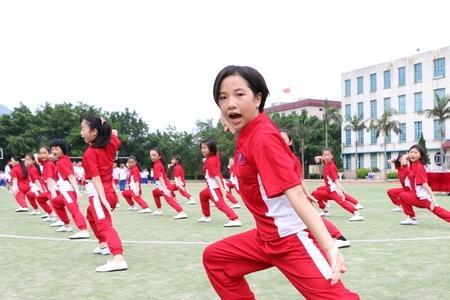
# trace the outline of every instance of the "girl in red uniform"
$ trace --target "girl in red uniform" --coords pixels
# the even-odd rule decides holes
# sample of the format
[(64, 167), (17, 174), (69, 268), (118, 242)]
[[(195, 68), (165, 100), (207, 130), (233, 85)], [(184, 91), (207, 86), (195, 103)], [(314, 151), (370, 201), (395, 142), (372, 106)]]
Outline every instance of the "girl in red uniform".
[(227, 167), (229, 171), (229, 181), (227, 181), (227, 184), (230, 189), (230, 193), (232, 188), (234, 188), (239, 195), (239, 186), (237, 178), (235, 174), (234, 167), (234, 160), (233, 158), (229, 158), (229, 163)]
[[(237, 133), (237, 147), (235, 152), (236, 174), (240, 183), (241, 197), (256, 221), (256, 229), (238, 234), (212, 244), (205, 249), (203, 256), (203, 262), (210, 281), (221, 299), (256, 299), (245, 279), (246, 274), (276, 266), (307, 299), (359, 299), (358, 295), (346, 289), (339, 279), (339, 274), (344, 268), (343, 258), (320, 217), (301, 189), (301, 180), (297, 173), (288, 147), (281, 137), (277, 128), (263, 112), (265, 100), (269, 93), (263, 77), (252, 67), (227, 66), (217, 75), (214, 85), (214, 99), (230, 125)], [(311, 238), (307, 228), (312, 232), (315, 239)]]
[[(292, 135), (290, 131), (286, 129), (281, 129), (280, 133), (283, 139), (289, 147), (291, 151), (291, 156), (295, 163), (295, 169), (298, 175), (301, 179), (301, 187), (307, 198), (317, 204), (318, 200), (313, 197), (310, 193), (302, 177), (303, 173), (301, 162), (295, 154), (293, 146)], [(350, 241), (347, 240), (336, 226), (332, 222), (325, 218), (322, 219), (328, 231), (332, 237), (336, 239), (336, 244), (338, 248), (344, 248), (350, 246)]]
[(403, 192), (407, 192), (411, 190), (411, 185), (409, 180), (410, 172), (409, 163), (407, 154), (399, 154), (397, 159), (390, 160), (391, 166), (397, 170), (398, 177), (400, 182), (402, 186), (401, 188), (393, 188), (388, 190), (387, 193), (388, 196), (396, 207), (391, 211), (400, 212), (404, 210), (402, 210), (401, 201), (399, 195)]
[(180, 161), (179, 157), (175, 156), (171, 158), (171, 164), (168, 165), (169, 168), (173, 168), (173, 171), (172, 171), (174, 179), (174, 184), (170, 184), (170, 189), (173, 193), (177, 190), (179, 191), (181, 195), (182, 195), (189, 200), (185, 204), (192, 205), (196, 204), (196, 202), (193, 198), (186, 190), (186, 183), (185, 179), (184, 170), (180, 163)]
[(86, 221), (80, 210), (78, 203), (82, 198), (74, 173), (73, 165), (68, 156), (69, 147), (65, 141), (60, 139), (54, 139), (50, 145), (53, 156), (57, 159), (56, 164), (57, 184), (59, 193), (52, 201), (55, 212), (64, 225), (56, 230), (58, 232), (72, 232), (73, 230), (70, 224), (70, 221), (66, 211), (66, 207), (72, 216), (74, 222), (80, 231), (70, 236), (69, 239), (85, 239), (90, 237), (87, 227)]
[[(12, 191), (15, 198), (20, 207), (15, 210), (17, 212), (27, 212), (28, 208), (26, 203), (25, 196), (30, 190), (30, 186), (28, 176), (28, 172), (26, 167), (23, 161), (17, 156), (15, 156), (10, 159), (12, 170), (11, 168), (12, 187)], [(37, 209), (37, 205), (35, 202), (34, 204), (33, 209)]]
[(173, 192), (169, 188), (171, 185), (164, 167), (164, 164), (161, 162), (162, 156), (161, 152), (155, 148), (149, 151), (151, 159), (153, 163), (154, 176), (156, 188), (153, 189), (152, 194), (157, 208), (153, 214), (156, 215), (163, 215), (161, 208), (162, 207), (160, 197), (163, 197), (170, 206), (176, 210), (178, 214), (173, 217), (175, 219), (187, 219), (187, 214), (183, 210), (176, 200)]
[(87, 210), (87, 218), (93, 231), (99, 242), (99, 246), (94, 249), (92, 253), (105, 255), (111, 253), (114, 258), (96, 269), (97, 272), (105, 272), (125, 270), (128, 268), (127, 264), (123, 256), (123, 250), (120, 238), (112, 223), (112, 211), (117, 205), (118, 198), (114, 188), (113, 179), (113, 165), (116, 154), (121, 144), (116, 131), (112, 130), (110, 125), (103, 119), (98, 117), (86, 117), (81, 124), (81, 135), (85, 141), (89, 145), (83, 155), (83, 165), (85, 172), (86, 187), (89, 197), (89, 206)]
[(147, 202), (142, 198), (142, 192), (140, 180), (140, 174), (141, 168), (137, 161), (137, 160), (134, 156), (130, 156), (127, 163), (129, 171), (128, 182), (128, 189), (126, 189), (121, 193), (131, 207), (127, 210), (137, 210), (137, 208), (133, 201), (137, 202), (141, 208), (138, 213), (151, 213), (152, 211), (149, 206)]
[(353, 215), (348, 221), (360, 221), (364, 220), (364, 217), (360, 215), (358, 209), (363, 208), (355, 198), (346, 193), (340, 182), (337, 168), (334, 162), (332, 151), (329, 147), (323, 150), (322, 156), (316, 157), (316, 161), (321, 161), (323, 165), (323, 176), (325, 185), (316, 189), (312, 194), (318, 201), (319, 206), (323, 211), (325, 216), (330, 216), (326, 208), (326, 202), (330, 199), (334, 200), (342, 207)]
[[(55, 199), (57, 195), (56, 190), (56, 183), (55, 179), (56, 171), (56, 167), (54, 163), (50, 158), (51, 153), (49, 148), (45, 146), (41, 146), (39, 150), (38, 157), (38, 161), (42, 168), (42, 179), (43, 185), (42, 185), (44, 192), (39, 194), (36, 199), (41, 207), (50, 215), (44, 221), (51, 222), (56, 222), (57, 220), (55, 213), (53, 212), (51, 199)], [(59, 221), (60, 226), (62, 226), (61, 221)]]
[[(37, 164), (33, 154), (26, 154), (25, 157), (24, 162), (28, 172), (28, 176), (30, 183), (30, 191), (25, 195), (31, 203), (36, 203), (37, 197), (39, 194), (44, 193), (43, 184), (41, 174), (40, 166)], [(45, 218), (51, 213), (51, 209), (48, 205), (44, 207), (41, 206), (46, 213)], [(29, 214), (34, 215), (39, 215), (40, 213), (38, 209), (33, 209), (33, 211)]]
[(220, 160), (218, 156), (216, 143), (211, 139), (206, 139), (201, 142), (200, 147), (202, 154), (205, 159), (203, 169), (203, 174), (206, 181), (207, 187), (201, 191), (199, 195), (203, 216), (197, 222), (211, 222), (210, 211), (210, 201), (213, 201), (216, 207), (228, 217), (229, 221), (228, 223), (224, 224), (224, 227), (240, 227), (242, 224), (235, 212), (225, 203), (224, 199), (227, 198), (227, 193), (224, 187), (220, 170)]
[(427, 174), (424, 166), (427, 158), (426, 151), (421, 145), (415, 144), (409, 150), (410, 169), (409, 178), (412, 187), (412, 191), (402, 192), (399, 196), (402, 205), (403, 211), (408, 217), (408, 218), (400, 223), (403, 225), (416, 225), (418, 224), (413, 207), (424, 208), (430, 210), (433, 214), (450, 223), (450, 211), (449, 211), (438, 205), (437, 201), (431, 188), (428, 184)]

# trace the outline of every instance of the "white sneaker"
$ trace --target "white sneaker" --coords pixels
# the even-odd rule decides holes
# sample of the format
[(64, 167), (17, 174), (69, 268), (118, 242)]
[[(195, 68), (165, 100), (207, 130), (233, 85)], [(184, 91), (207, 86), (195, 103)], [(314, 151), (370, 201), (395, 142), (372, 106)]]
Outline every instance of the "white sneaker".
[(46, 213), (42, 215), (41, 214), (40, 218), (45, 219), (49, 217), (49, 214)]
[(15, 212), (28, 212), (28, 208), (26, 207), (20, 207), (16, 209)]
[(215, 207), (216, 206), (212, 201), (210, 204), (210, 207)]
[(188, 202), (185, 203), (188, 205), (195, 205), (196, 203), (196, 201), (192, 198), (190, 198)]
[(205, 223), (210, 223), (211, 221), (211, 217), (207, 217), (203, 216), (197, 220), (198, 222)]
[(181, 211), (181, 212), (174, 216), (173, 219), (186, 219), (188, 217), (186, 213), (183, 211)]
[(74, 229), (70, 226), (68, 227), (64, 226), (59, 227), (57, 230), (56, 228), (56, 232), (72, 232), (73, 230)]
[(319, 215), (322, 217), (327, 217), (331, 216), (331, 212), (327, 211), (323, 211), (323, 210), (319, 212)]
[(99, 246), (95, 247), (97, 248), (94, 248), (92, 252), (93, 254), (108, 255), (110, 254), (110, 251), (108, 247), (103, 247), (103, 248)]
[(157, 209), (151, 214), (156, 215), (160, 216), (164, 214), (163, 213), (161, 209)]
[(363, 221), (364, 219), (364, 217), (358, 214), (354, 214), (349, 220), (350, 221)]
[(152, 211), (148, 206), (147, 208), (139, 210), (138, 213), (151, 213)]
[(364, 206), (359, 203), (354, 207), (359, 210), (360, 209), (364, 209)]
[(234, 204), (230, 207), (233, 209), (237, 209), (241, 208), (241, 205), (238, 203)]
[(120, 204), (118, 202), (116, 205), (116, 208), (120, 208)]
[(90, 237), (89, 232), (86, 230), (82, 230), (74, 234), (69, 236), (68, 238), (71, 239), (86, 239)]
[(240, 220), (238, 219), (234, 220), (230, 220), (228, 223), (224, 224), (224, 227), (238, 227), (242, 226), (242, 224)]
[(61, 220), (57, 220), (55, 221), (48, 226), (52, 227), (57, 227), (64, 226), (64, 224)]
[(137, 206), (135, 205), (131, 206), (127, 209), (130, 211), (134, 211), (138, 210)]
[(40, 215), (40, 214), (39, 210), (35, 209), (34, 209), (28, 214), (31, 215)]
[(120, 271), (125, 270), (129, 267), (128, 266), (125, 260), (116, 261), (114, 260), (108, 260), (106, 264), (103, 265), (96, 268), (96, 272), (105, 272)]
[(398, 206), (394, 208), (391, 210), (394, 212), (403, 212), (403, 210), (401, 206)]
[(338, 238), (335, 242), (337, 247), (339, 248), (343, 248), (350, 247), (350, 241), (348, 240), (340, 240)]
[(418, 225), (419, 222), (415, 219), (413, 219), (409, 217), (407, 219), (399, 223), (402, 225)]

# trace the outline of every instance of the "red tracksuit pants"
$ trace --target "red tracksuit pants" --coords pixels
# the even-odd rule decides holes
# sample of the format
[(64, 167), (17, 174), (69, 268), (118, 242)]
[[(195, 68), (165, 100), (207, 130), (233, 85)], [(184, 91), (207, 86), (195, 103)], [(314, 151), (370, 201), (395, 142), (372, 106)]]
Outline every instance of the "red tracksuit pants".
[(181, 195), (188, 199), (192, 198), (191, 197), (191, 195), (186, 191), (185, 187), (179, 186), (178, 186), (175, 184), (171, 184), (170, 187), (168, 187), (171, 192), (174, 193), (175, 191), (179, 191)]
[(129, 205), (132, 206), (134, 205), (134, 201), (143, 209), (148, 208), (149, 206), (147, 202), (139, 195), (134, 192), (133, 190), (127, 189), (122, 192), (123, 197), (126, 199), (126, 200)]
[(348, 290), (341, 281), (331, 286), (331, 269), (326, 259), (326, 255), (320, 248), (315, 240), (311, 239), (310, 235), (305, 231), (272, 241), (264, 241), (259, 238), (257, 231), (253, 229), (227, 238), (211, 244), (203, 252), (203, 263), (209, 279), (216, 292), (222, 300), (247, 300), (256, 298), (250, 289), (244, 276), (251, 273), (276, 266), (306, 299), (324, 299), (333, 300), (360, 299), (357, 294)]
[(84, 217), (80, 211), (75, 192), (71, 191), (67, 191), (69, 192), (59, 193), (52, 201), (52, 205), (54, 209), (56, 214), (62, 222), (66, 225), (70, 224), (70, 221), (66, 211), (66, 207), (70, 213), (76, 226), (81, 230), (87, 229), (86, 221)]
[(388, 189), (387, 192), (388, 197), (389, 197), (394, 205), (399, 206), (401, 205), (401, 201), (399, 197), (401, 193), (411, 191), (407, 188), (391, 188), (393, 189)]
[(402, 207), (405, 214), (412, 218), (415, 218), (415, 213), (413, 207), (424, 208), (429, 210), (434, 214), (445, 221), (450, 223), (450, 212), (444, 208), (440, 206), (435, 207), (434, 210), (430, 210), (431, 203), (429, 200), (423, 200), (419, 199), (413, 191), (405, 192), (400, 194), (399, 199), (400, 197)]
[[(87, 219), (95, 235), (100, 243), (106, 242), (109, 248), (112, 255), (122, 254), (123, 250), (121, 240), (116, 230), (114, 229), (110, 215), (98, 197), (89, 196), (89, 205), (87, 209)], [(114, 192), (105, 193), (106, 198), (110, 205), (113, 209), (116, 207), (118, 200), (117, 194)]]
[(216, 207), (221, 211), (225, 213), (230, 220), (235, 220), (239, 218), (234, 211), (225, 203), (222, 195), (219, 188), (211, 190), (209, 187), (204, 188), (199, 194), (202, 212), (205, 217), (210, 217), (211, 214), (210, 209), (210, 205), (209, 200), (213, 201)]
[[(14, 196), (16, 201), (19, 205), (19, 206), (23, 208), (27, 208), (28, 207), (25, 198), (26, 200), (26, 195), (29, 191), (29, 189), (27, 190), (23, 190), (19, 188), (17, 192)], [(36, 203), (34, 203), (36, 206), (36, 208), (34, 207), (32, 202), (30, 200), (30, 203), (33, 207), (35, 210), (37, 207)]]
[(356, 210), (355, 206), (358, 202), (356, 199), (351, 196), (347, 194), (343, 194), (345, 195), (345, 200), (344, 200), (339, 196), (337, 192), (331, 192), (326, 188), (319, 188), (312, 192), (312, 196), (314, 196), (319, 202), (319, 208), (324, 209), (328, 200), (333, 200), (335, 201), (342, 207), (346, 210), (353, 214)]
[(163, 193), (160, 189), (156, 188), (154, 189), (153, 189), (152, 193), (157, 209), (161, 209), (162, 206), (160, 197), (163, 197), (169, 205), (173, 208), (178, 212), (184, 211), (183, 210), (183, 209), (178, 203), (175, 199), (173, 192), (169, 189), (171, 195), (169, 196)]

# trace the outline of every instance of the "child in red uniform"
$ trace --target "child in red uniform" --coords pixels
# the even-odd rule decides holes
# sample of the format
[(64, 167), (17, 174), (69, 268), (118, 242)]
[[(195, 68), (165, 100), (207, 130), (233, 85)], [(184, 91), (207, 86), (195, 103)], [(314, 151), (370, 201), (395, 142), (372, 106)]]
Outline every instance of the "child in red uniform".
[[(42, 187), (44, 192), (39, 194), (36, 199), (41, 207), (47, 212), (48, 216), (44, 220), (48, 222), (56, 222), (57, 220), (55, 213), (53, 212), (51, 200), (57, 197), (56, 188), (56, 183), (55, 179), (56, 173), (56, 167), (54, 163), (50, 158), (50, 150), (47, 146), (42, 146), (39, 150), (38, 157), (38, 161), (42, 168)], [(58, 224), (63, 225), (63, 224), (60, 220)]]
[(168, 165), (169, 168), (173, 168), (173, 171), (172, 171), (174, 179), (174, 184), (170, 184), (170, 189), (173, 193), (177, 190), (179, 191), (181, 195), (182, 195), (189, 200), (186, 204), (191, 205), (197, 204), (196, 203), (196, 202), (193, 198), (186, 190), (186, 183), (185, 179), (184, 170), (180, 163), (180, 161), (179, 157), (175, 156), (171, 158), (171, 164)]
[[(23, 161), (17, 156), (15, 156), (10, 159), (12, 170), (11, 168), (12, 187), (12, 191), (15, 198), (20, 207), (15, 210), (17, 212), (27, 212), (28, 208), (26, 203), (25, 196), (30, 190), (30, 188), (27, 169)], [(34, 203), (33, 209), (37, 209), (37, 205)]]
[(170, 206), (176, 210), (178, 214), (173, 217), (175, 219), (187, 219), (187, 214), (183, 210), (183, 209), (177, 202), (173, 193), (169, 188), (171, 185), (164, 167), (164, 164), (161, 162), (162, 156), (161, 152), (155, 148), (149, 151), (151, 159), (153, 163), (154, 176), (156, 188), (153, 189), (152, 194), (157, 208), (153, 214), (156, 215), (163, 215), (161, 208), (162, 207), (160, 197), (162, 196)]
[(325, 148), (321, 156), (316, 157), (316, 161), (322, 161), (323, 167), (323, 176), (325, 185), (316, 189), (312, 194), (318, 201), (319, 206), (324, 212), (324, 216), (330, 216), (326, 210), (326, 202), (330, 199), (334, 200), (343, 208), (354, 215), (348, 221), (360, 221), (364, 220), (364, 217), (360, 215), (358, 209), (363, 208), (355, 198), (346, 193), (341, 184), (339, 178), (337, 168), (334, 162), (331, 148)]
[(140, 172), (141, 168), (137, 161), (137, 160), (134, 156), (130, 156), (127, 163), (129, 171), (128, 182), (128, 189), (123, 190), (122, 194), (130, 206), (129, 210), (137, 210), (137, 208), (133, 201), (137, 202), (141, 208), (140, 213), (151, 213), (152, 211), (149, 206), (147, 202), (142, 198), (142, 192), (140, 180)]
[[(288, 147), (281, 137), (277, 128), (263, 112), (266, 98), (269, 93), (263, 78), (256, 70), (250, 67), (228, 66), (217, 75), (214, 85), (214, 99), (230, 125), (237, 134), (237, 147), (235, 153), (236, 174), (240, 183), (241, 197), (256, 221), (256, 229), (232, 236), (208, 246), (203, 253), (203, 262), (210, 281), (221, 299), (255, 299), (244, 277), (246, 274), (276, 266), (307, 299), (359, 299), (358, 295), (346, 289), (339, 279), (339, 274), (344, 268), (343, 258), (320, 217), (304, 194), (300, 186), (301, 180), (295, 171), (295, 167)], [(315, 239), (310, 238), (307, 228), (312, 232)], [(329, 259), (329, 263), (325, 257), (325, 251)]]
[(437, 201), (431, 188), (428, 184), (427, 174), (424, 166), (427, 158), (426, 151), (421, 145), (415, 144), (409, 150), (410, 169), (409, 178), (412, 187), (412, 191), (402, 192), (399, 196), (403, 208), (403, 212), (409, 217), (400, 223), (403, 225), (416, 225), (418, 224), (413, 207), (425, 208), (429, 210), (434, 214), (444, 220), (450, 223), (450, 211), (449, 211), (438, 205)]
[(411, 185), (409, 180), (410, 172), (409, 163), (407, 154), (399, 154), (397, 158), (389, 161), (391, 163), (391, 167), (397, 169), (398, 178), (402, 186), (401, 188), (393, 188), (388, 190), (387, 193), (388, 196), (396, 207), (391, 211), (400, 212), (404, 210), (402, 210), (401, 201), (399, 195), (403, 192), (407, 192), (411, 190)]
[(220, 170), (220, 160), (218, 156), (216, 143), (211, 139), (206, 139), (201, 142), (200, 147), (202, 154), (205, 159), (203, 169), (203, 174), (206, 181), (207, 187), (201, 191), (199, 195), (203, 216), (197, 222), (207, 223), (211, 222), (210, 211), (210, 201), (213, 201), (216, 207), (228, 217), (229, 221), (228, 223), (224, 224), (224, 227), (240, 227), (242, 224), (235, 212), (225, 203), (224, 199), (227, 198), (227, 192), (224, 187)]
[(87, 210), (87, 218), (95, 235), (99, 241), (99, 246), (94, 249), (92, 253), (106, 255), (111, 253), (114, 258), (96, 269), (97, 272), (105, 272), (125, 270), (128, 268), (127, 264), (123, 256), (123, 250), (120, 238), (112, 223), (112, 211), (117, 205), (118, 198), (114, 188), (113, 179), (113, 165), (116, 154), (121, 144), (116, 131), (112, 130), (110, 125), (103, 119), (98, 117), (88, 117), (83, 119), (81, 126), (81, 135), (85, 141), (89, 145), (83, 155), (83, 164), (85, 173), (86, 187), (89, 197), (89, 206)]
[(74, 173), (73, 165), (68, 156), (69, 147), (65, 141), (60, 139), (54, 139), (50, 145), (53, 156), (57, 159), (56, 164), (57, 184), (59, 193), (54, 200), (52, 198), (53, 207), (57, 215), (64, 224), (64, 226), (62, 226), (55, 231), (60, 232), (72, 232), (73, 230), (70, 225), (70, 221), (67, 214), (66, 209), (71, 213), (74, 222), (80, 231), (70, 236), (69, 239), (85, 239), (90, 237), (89, 233), (87, 230), (86, 220), (80, 211), (78, 202), (81, 200), (81, 195)]
[(229, 171), (229, 180), (227, 183), (227, 184), (230, 189), (230, 194), (232, 189), (234, 188), (239, 195), (239, 186), (237, 178), (235, 174), (234, 167), (234, 160), (233, 158), (229, 158), (229, 163), (227, 167)]
[[(283, 139), (288, 146), (291, 151), (291, 156), (295, 164), (295, 168), (296, 172), (301, 179), (301, 187), (307, 198), (316, 203), (319, 201), (313, 197), (310, 193), (302, 177), (303, 173), (301, 162), (295, 154), (293, 146), (292, 135), (290, 131), (286, 129), (281, 129), (280, 133)], [(344, 248), (350, 246), (350, 241), (347, 240), (336, 226), (332, 222), (325, 218), (322, 219), (328, 231), (332, 237), (336, 239), (336, 244), (338, 248)]]
[[(42, 193), (44, 193), (40, 167), (36, 162), (33, 154), (26, 154), (25, 157), (24, 162), (28, 172), (28, 176), (30, 183), (30, 191), (26, 195), (29, 201), (36, 204), (37, 196)], [(51, 212), (51, 208), (47, 205), (48, 206), (42, 207), (46, 213), (45, 218)], [(34, 209), (29, 215), (39, 215), (40, 213), (38, 209)], [(49, 211), (46, 210), (49, 209)]]

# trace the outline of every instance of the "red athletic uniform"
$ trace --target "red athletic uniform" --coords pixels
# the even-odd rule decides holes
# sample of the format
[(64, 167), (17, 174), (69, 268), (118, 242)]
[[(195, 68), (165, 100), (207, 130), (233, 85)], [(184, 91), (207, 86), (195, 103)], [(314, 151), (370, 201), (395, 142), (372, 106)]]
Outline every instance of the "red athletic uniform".
[(18, 189), (16, 195), (15, 193), (15, 198), (20, 207), (24, 208), (28, 208), (25, 200), (25, 196), (30, 190), (29, 179), (23, 174), (21, 164), (19, 163), (11, 169), (11, 177), (17, 179)]
[(142, 198), (142, 191), (140, 181), (140, 172), (138, 166), (134, 165), (129, 171), (128, 184), (128, 189), (125, 189), (122, 193), (123, 196), (126, 200), (130, 206), (134, 206), (134, 204), (133, 200), (137, 202), (142, 209), (145, 209), (149, 207), (148, 203)]
[(182, 196), (190, 200), (191, 196), (185, 189), (186, 183), (184, 173), (184, 171), (181, 165), (177, 163), (173, 168), (173, 175), (175, 183), (169, 185), (171, 191), (174, 192), (178, 190)]
[(402, 186), (402, 188), (393, 188), (388, 190), (387, 193), (393, 204), (399, 206), (401, 205), (401, 201), (399, 197), (399, 196), (402, 192), (406, 192), (411, 191), (411, 186), (409, 178), (410, 174), (410, 169), (409, 167), (405, 165), (406, 166), (401, 166), (397, 168), (398, 176), (400, 182)]
[[(154, 178), (156, 182), (156, 188), (153, 189), (152, 193), (157, 209), (161, 209), (162, 206), (160, 198), (161, 196), (165, 199), (168, 204), (178, 212), (183, 211), (183, 208), (179, 205), (175, 199), (175, 195), (171, 189), (171, 184), (168, 178), (165, 170), (163, 165), (160, 160), (155, 160), (153, 166), (154, 174)], [(169, 192), (169, 195), (166, 195), (163, 191), (163, 187), (159, 181), (161, 177)]]

